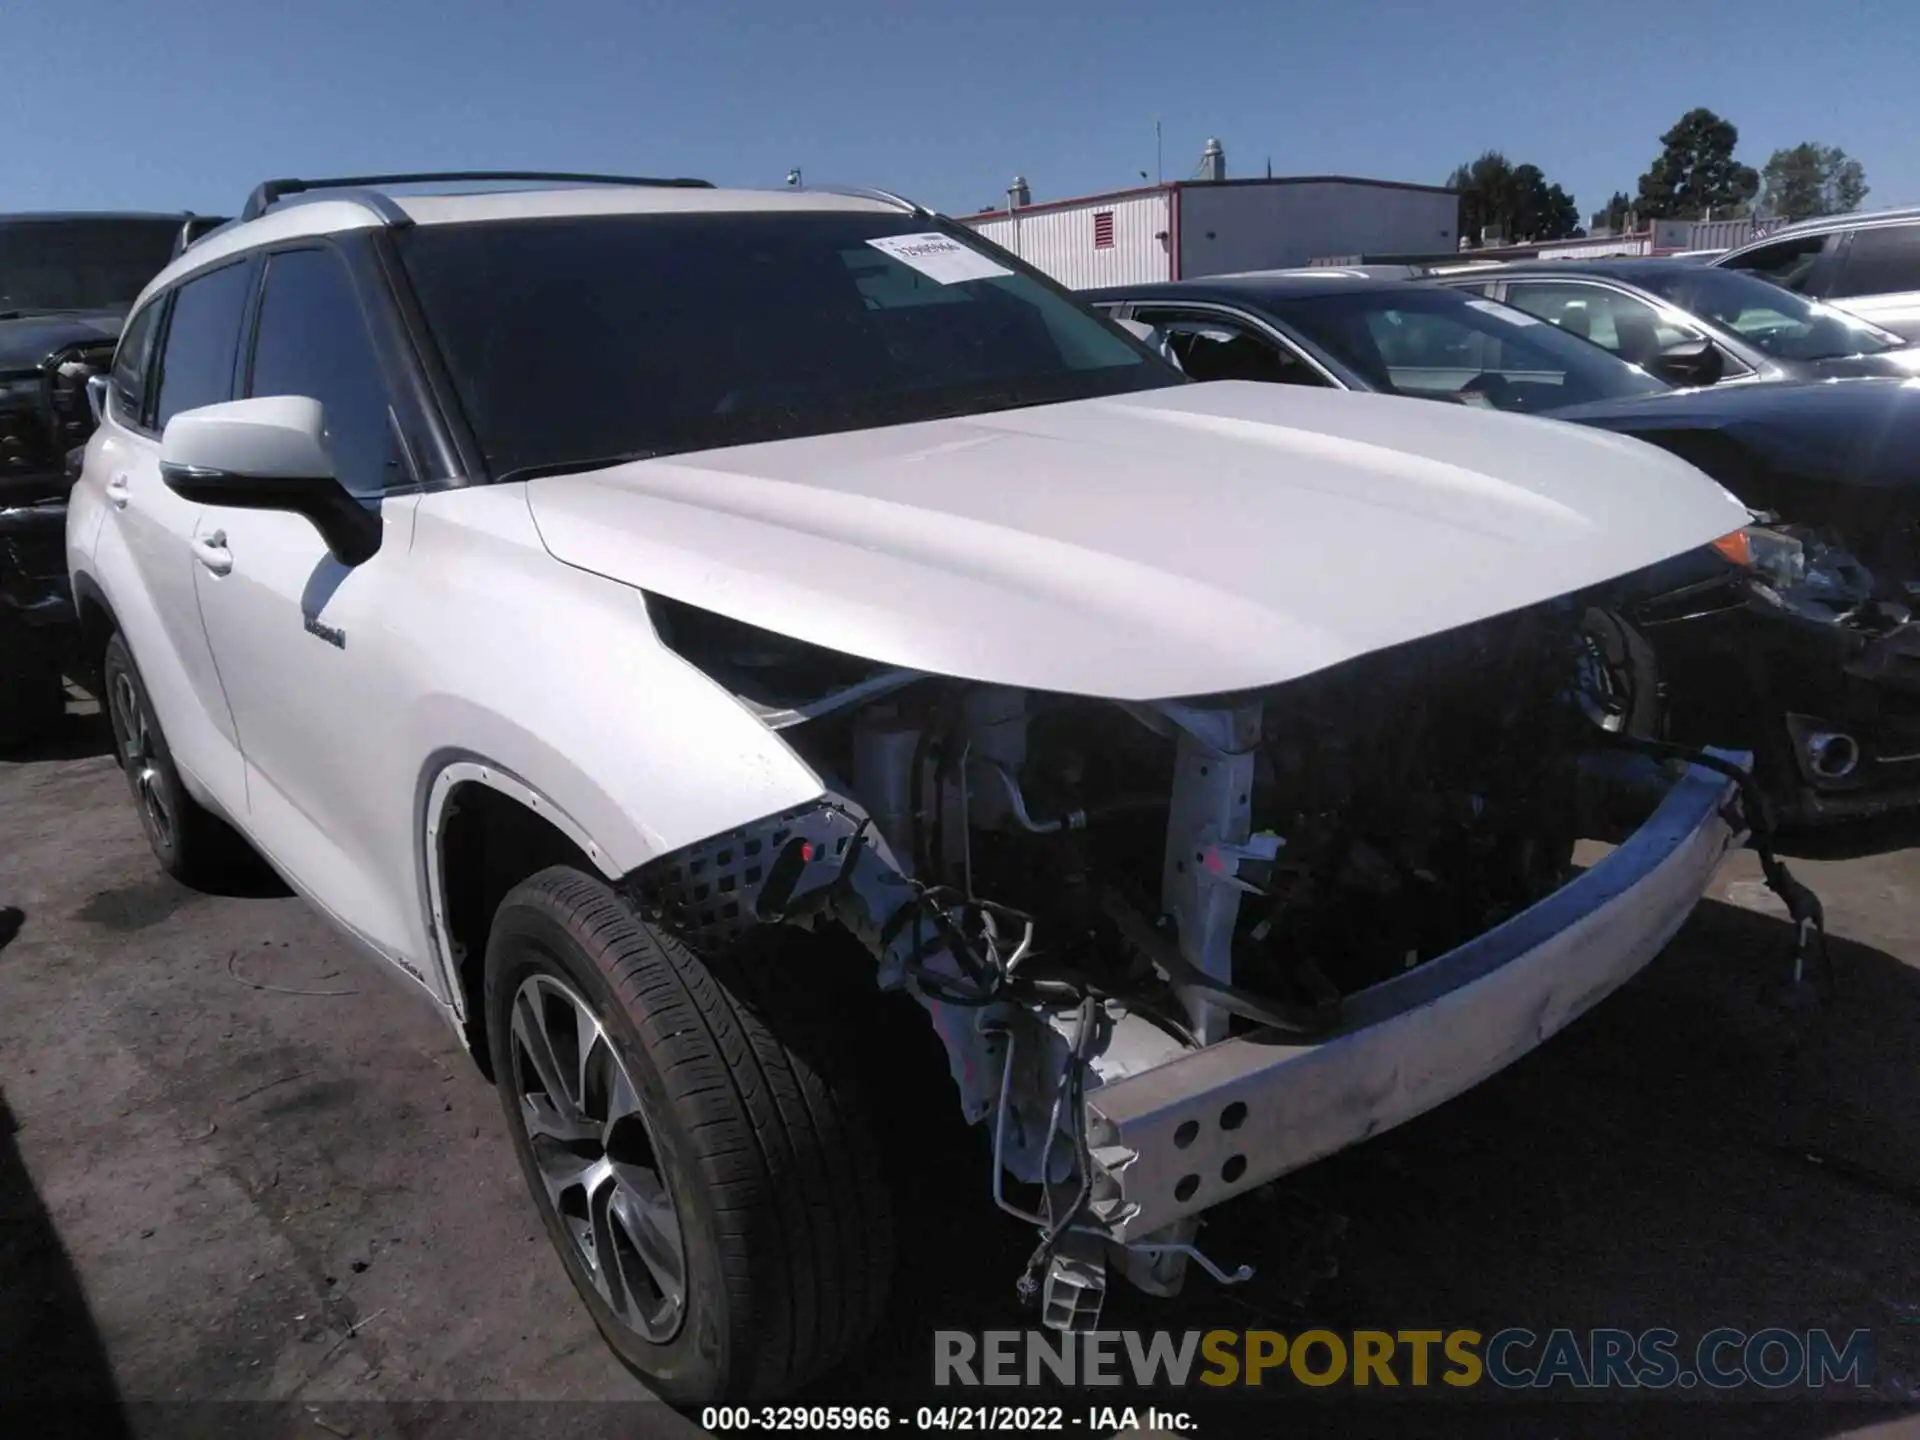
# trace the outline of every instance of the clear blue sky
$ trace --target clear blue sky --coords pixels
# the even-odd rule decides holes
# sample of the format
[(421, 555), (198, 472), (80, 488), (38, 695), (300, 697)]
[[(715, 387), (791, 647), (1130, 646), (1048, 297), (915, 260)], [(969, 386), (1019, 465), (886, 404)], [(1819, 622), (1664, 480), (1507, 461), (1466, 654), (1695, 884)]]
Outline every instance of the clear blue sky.
[(777, 184), (794, 165), (811, 181), (880, 184), (957, 212), (997, 201), (1015, 171), (1030, 177), (1037, 200), (1127, 185), (1155, 166), (1153, 117), (1162, 119), (1167, 175), (1190, 174), (1208, 134), (1224, 140), (1231, 174), (1342, 173), (1434, 183), (1488, 146), (1537, 164), (1575, 194), (1584, 215), (1633, 184), (1682, 110), (1702, 103), (1737, 123), (1748, 164), (1805, 139), (1840, 145), (1865, 164), (1873, 205), (1920, 203), (1920, 0), (1482, 0), (1478, 2), (1222, 0), (906, 0), (678, 0), (678, 4), (383, 0), (264, 4), (225, 0), (16, 0), (0, 6), (6, 63), (1, 90), (0, 209), (120, 207), (230, 212), (259, 178), (381, 170), (532, 167), (696, 174), (723, 184)]

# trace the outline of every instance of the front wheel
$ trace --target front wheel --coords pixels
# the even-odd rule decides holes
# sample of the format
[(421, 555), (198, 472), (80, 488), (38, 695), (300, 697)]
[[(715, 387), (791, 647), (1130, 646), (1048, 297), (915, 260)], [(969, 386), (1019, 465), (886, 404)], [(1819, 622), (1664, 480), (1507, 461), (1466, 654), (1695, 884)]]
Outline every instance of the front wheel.
[(644, 922), (603, 882), (575, 870), (553, 867), (513, 889), (495, 915), (486, 956), (485, 998), (492, 1067), (519, 1160), (546, 1229), (608, 1344), (665, 1400), (686, 1407), (778, 1397), (831, 1369), (865, 1338), (881, 1314), (892, 1263), (891, 1213), (875, 1141), (845, 1062), (855, 1044), (794, 955), (705, 960)]

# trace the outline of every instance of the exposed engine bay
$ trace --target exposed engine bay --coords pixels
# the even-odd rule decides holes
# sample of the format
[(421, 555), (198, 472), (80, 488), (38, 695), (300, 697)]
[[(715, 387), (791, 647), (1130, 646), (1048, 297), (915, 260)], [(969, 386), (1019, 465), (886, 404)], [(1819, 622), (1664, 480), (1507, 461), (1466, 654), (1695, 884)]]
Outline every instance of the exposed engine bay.
[[(656, 599), (674, 641), (783, 729), (784, 737), (861, 808), (903, 872), (951, 897), (976, 928), (968, 938), (1027, 978), (1182, 1012), (1172, 989), (1152, 974), (1157, 951), (1184, 930), (1189, 959), (1251, 998), (1197, 999), (1184, 1008), (1205, 1028), (1280, 1023), (1311, 1029), (1340, 997), (1443, 951), (1546, 895), (1561, 881), (1579, 827), (1577, 756), (1616, 677), (1595, 668), (1579, 605), (1535, 609), (1378, 654), (1262, 694), (1156, 707), (1017, 691), (889, 671), (880, 695), (870, 666)], [(1233, 925), (1202, 944), (1202, 891), (1219, 883), (1241, 897)], [(821, 714), (821, 681), (849, 703)], [(983, 993), (1001, 982), (982, 972)]]
[[(650, 595), (660, 635), (778, 731), (827, 783), (829, 800), (682, 851), (635, 874), (635, 898), (651, 917), (700, 947), (725, 945), (759, 923), (838, 923), (876, 957), (881, 987), (909, 989), (933, 1017), (969, 1119), (994, 1124), (997, 1202), (1043, 1232), (1026, 1288), (1047, 1268), (1049, 1324), (1077, 1325), (1068, 1232), (1085, 1240), (1117, 1217), (1097, 1174), (1104, 1161), (1083, 1117), (1087, 1091), (1239, 1035), (1269, 1034), (1308, 1043), (1341, 1027), (1349, 999), (1490, 931), (1564, 885), (1583, 826), (1587, 762), (1638, 743), (1671, 760), (1678, 749), (1630, 735), (1629, 718), (1655, 688), (1646, 650), (1600, 596), (1571, 596), (1394, 647), (1262, 692), (1146, 704), (1021, 691), (875, 666)], [(1227, 1279), (1191, 1246), (1197, 1216), (1125, 1248), (1129, 1278), (1161, 1294), (1178, 1287), (1186, 1258)], [(1002, 1195), (1000, 1170), (1040, 1191), (1039, 1214)]]

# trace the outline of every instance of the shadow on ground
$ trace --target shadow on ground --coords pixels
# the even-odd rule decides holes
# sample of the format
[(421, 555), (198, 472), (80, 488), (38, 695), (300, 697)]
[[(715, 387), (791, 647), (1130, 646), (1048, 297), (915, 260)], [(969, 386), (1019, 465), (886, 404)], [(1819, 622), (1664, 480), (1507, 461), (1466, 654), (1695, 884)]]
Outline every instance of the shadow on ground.
[(17, 1122), (4, 1097), (0, 1095), (0, 1377), (0, 1431), (10, 1434), (122, 1436), (128, 1433), (109, 1363), (74, 1269), (23, 1162), (16, 1143)]
[[(1217, 1402), (1211, 1433), (1268, 1434), (1284, 1410), (1309, 1417), (1313, 1434), (1583, 1434), (1835, 1436), (1914, 1410), (1896, 1403), (1920, 1398), (1920, 1129), (1910, 1122), (1920, 1095), (1920, 974), (1880, 951), (1836, 940), (1837, 998), (1828, 1012), (1788, 1017), (1761, 998), (1784, 975), (1792, 929), (1780, 919), (1708, 901), (1654, 967), (1540, 1050), (1454, 1103), (1214, 1214), (1199, 1242), (1226, 1269), (1247, 1261), (1259, 1272), (1247, 1285), (1225, 1290), (1195, 1272), (1181, 1298), (1160, 1303), (1121, 1287), (1109, 1293), (1102, 1328), (1367, 1329), (1675, 1329), (1686, 1349), (1715, 1327), (1872, 1330), (1875, 1355), (1869, 1404), (1802, 1390), (1767, 1397), (1642, 1392), (1624, 1404), (1557, 1391), (1525, 1396), (1483, 1385), (1467, 1393), (1309, 1391), (1291, 1382)], [(1084, 1415), (1089, 1404), (1134, 1402), (1194, 1410), (1202, 1387), (1167, 1393), (934, 1390), (934, 1332), (1031, 1326), (1013, 1291), (1035, 1237), (991, 1208), (983, 1137), (962, 1128), (948, 1095), (898, 1083), (927, 1064), (900, 1050), (878, 1055), (885, 1132), (894, 1137), (902, 1260), (890, 1313), (873, 1345), (843, 1372), (813, 1387), (814, 1402), (922, 1404), (1048, 1399)], [(904, 1015), (891, 1033), (913, 1035)]]
[(0, 749), (0, 762), (68, 761), (111, 755), (113, 751), (112, 735), (106, 724), (97, 717), (73, 717), (56, 733), (42, 738), (27, 746)]
[[(69, 711), (59, 728), (28, 746), (0, 750), (0, 763), (62, 762), (112, 756), (115, 749), (110, 725), (97, 703), (76, 688)], [(287, 897), (294, 892), (275, 871), (234, 836), (235, 847), (242, 859), (224, 875), (220, 884), (205, 887), (205, 893), (237, 899), (267, 899)], [(138, 928), (116, 922), (119, 909), (140, 913), (178, 908), (179, 897), (194, 894), (159, 878), (125, 898), (114, 893), (99, 898), (107, 914), (100, 922), (112, 928)], [(166, 903), (170, 885), (175, 904)]]
[(1908, 810), (1811, 830), (1785, 833), (1779, 838), (1778, 847), (1783, 854), (1802, 858), (1836, 861), (1860, 858), (1920, 847), (1920, 810)]

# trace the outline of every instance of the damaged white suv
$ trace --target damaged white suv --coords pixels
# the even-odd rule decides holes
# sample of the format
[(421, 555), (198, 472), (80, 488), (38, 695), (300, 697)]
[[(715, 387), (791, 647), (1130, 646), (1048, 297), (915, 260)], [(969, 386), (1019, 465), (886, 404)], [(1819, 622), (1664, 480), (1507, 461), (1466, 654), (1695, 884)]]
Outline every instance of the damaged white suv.
[[(890, 1263), (889, 1201), (848, 1059), (861, 1045), (819, 977), (853, 957), (871, 985), (916, 996), (945, 1049), (960, 1107), (991, 1134), (997, 1164), (979, 1194), (1030, 1218), (1040, 1237), (1020, 1289), (1059, 1328), (1091, 1325), (1110, 1274), (1170, 1294), (1192, 1263), (1232, 1280), (1193, 1246), (1206, 1209), (1428, 1109), (1509, 1064), (1641, 968), (1673, 934), (1743, 830), (1736, 762), (1621, 767), (1621, 694), (1645, 679), (1609, 599), (1649, 566), (1742, 528), (1745, 509), (1692, 467), (1636, 442), (1566, 425), (1405, 400), (1243, 383), (1193, 384), (1035, 272), (956, 226), (892, 197), (538, 175), (468, 193), (409, 194), (403, 178), (262, 186), (238, 221), (191, 246), (140, 298), (123, 337), (70, 510), (69, 562), (141, 818), (161, 866), (191, 883), (253, 851), (460, 1029), (495, 1082), (536, 1206), (607, 1340), (665, 1396), (685, 1404), (785, 1393), (844, 1357), (880, 1315)], [(1619, 848), (1581, 873), (1568, 862), (1596, 804), (1629, 807), (1647, 795)]]

